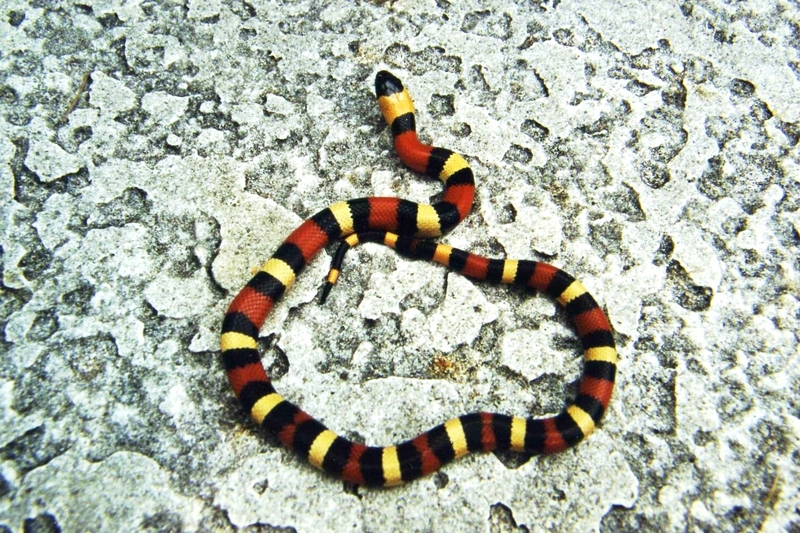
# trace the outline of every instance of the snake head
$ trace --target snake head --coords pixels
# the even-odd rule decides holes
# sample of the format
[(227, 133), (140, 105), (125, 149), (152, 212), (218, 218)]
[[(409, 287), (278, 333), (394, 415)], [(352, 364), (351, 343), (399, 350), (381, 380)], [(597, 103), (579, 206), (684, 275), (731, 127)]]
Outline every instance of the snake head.
[(401, 93), (404, 91), (404, 87), (401, 81), (391, 73), (382, 70), (376, 74), (375, 83), (377, 97), (387, 96), (391, 96), (392, 94)]

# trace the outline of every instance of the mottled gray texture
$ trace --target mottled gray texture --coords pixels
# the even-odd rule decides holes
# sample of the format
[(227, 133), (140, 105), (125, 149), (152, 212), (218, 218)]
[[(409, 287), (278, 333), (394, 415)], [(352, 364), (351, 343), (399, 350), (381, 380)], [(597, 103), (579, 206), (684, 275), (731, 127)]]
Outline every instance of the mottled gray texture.
[[(800, 531), (800, 245), (800, 13), (794, 2), (766, 0), (744, 2), (609, 0), (481, 3), (436, 1), (352, 2), (5, 0), (0, 11), (0, 240), (2, 255), (0, 374), (0, 531), (65, 530), (318, 530), (651, 531)], [(372, 93), (373, 75), (388, 67), (405, 81), (415, 98), (423, 138), (464, 153), (476, 172), (478, 187), (473, 213), (444, 241), (483, 255), (548, 260), (580, 278), (608, 311), (620, 346), (618, 386), (602, 427), (575, 449), (553, 457), (470, 456), (408, 486), (389, 490), (354, 489), (324, 476), (256, 430), (237, 406), (219, 361), (217, 333), (226, 306), (251, 273), (303, 219), (338, 199), (385, 194), (426, 202), (440, 190), (397, 162)], [(324, 254), (306, 271), (264, 326), (263, 356), (279, 391), (344, 435), (373, 444), (390, 444), (415, 435), (452, 416), (479, 409), (540, 416), (561, 409), (581, 371), (578, 344), (563, 314), (545, 298), (467, 280), (433, 265), (409, 262), (381, 247), (365, 246), (349, 253), (342, 281), (324, 307), (315, 302), (330, 257)], [(90, 83), (67, 113), (86, 72)]]

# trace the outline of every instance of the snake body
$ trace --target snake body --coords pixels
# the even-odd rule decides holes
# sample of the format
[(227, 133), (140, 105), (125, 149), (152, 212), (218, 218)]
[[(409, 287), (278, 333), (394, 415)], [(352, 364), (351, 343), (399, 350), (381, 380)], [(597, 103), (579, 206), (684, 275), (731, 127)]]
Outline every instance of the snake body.
[[(377, 74), (375, 83), (379, 107), (392, 132), (394, 148), (403, 163), (413, 170), (443, 181), (444, 189), (441, 201), (429, 205), (391, 197), (368, 197), (339, 202), (315, 214), (296, 228), (230, 304), (223, 322), (221, 340), (222, 359), (234, 393), (255, 422), (276, 435), (280, 442), (319, 468), (352, 484), (393, 486), (430, 474), (454, 459), (474, 451), (508, 450), (532, 454), (551, 454), (575, 445), (594, 430), (611, 399), (616, 371), (617, 354), (610, 324), (600, 307), (579, 281), (552, 265), (536, 261), (486, 258), (429, 240), (448, 231), (464, 219), (472, 205), (475, 189), (473, 174), (464, 158), (452, 151), (423, 144), (417, 137), (413, 100), (398, 78), (383, 70)], [(366, 241), (385, 244), (404, 256), (436, 262), (473, 279), (521, 286), (545, 293), (560, 303), (573, 321), (584, 350), (584, 365), (575, 399), (558, 415), (540, 419), (482, 412), (463, 415), (447, 421), (410, 440), (389, 447), (369, 446), (343, 438), (276, 392), (257, 351), (258, 332), (270, 311), (310, 260), (329, 243), (340, 242), (322, 298), (335, 283), (346, 249)]]

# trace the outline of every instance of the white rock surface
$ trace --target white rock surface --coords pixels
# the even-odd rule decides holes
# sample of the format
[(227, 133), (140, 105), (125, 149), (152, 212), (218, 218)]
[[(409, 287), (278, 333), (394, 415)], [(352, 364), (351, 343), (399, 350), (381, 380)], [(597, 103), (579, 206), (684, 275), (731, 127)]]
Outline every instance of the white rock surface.
[[(124, 2), (104, 0), (59, 3), (7, 0), (0, 12), (0, 309), (2, 373), (0, 377), (0, 530), (377, 531), (796, 531), (800, 524), (800, 51), (797, 2), (760, 0), (754, 2), (609, 0), (522, 2), (325, 2)], [(477, 254), (549, 261), (580, 278), (606, 310), (615, 329), (621, 357), (615, 394), (603, 424), (586, 442), (560, 455), (527, 459), (488, 454), (462, 458), (431, 477), (392, 490), (354, 489), (321, 474), (254, 428), (237, 406), (219, 360), (217, 333), (227, 304), (301, 220), (341, 199), (383, 194), (428, 203), (440, 187), (401, 167), (372, 96), (374, 73), (384, 67), (397, 73), (414, 95), (422, 138), (466, 155), (479, 184), (472, 214), (442, 241)], [(408, 261), (380, 245), (350, 250), (341, 279), (324, 307), (315, 302), (330, 256), (317, 257), (273, 312), (263, 329), (264, 360), (280, 392), (342, 434), (374, 444), (398, 443), (456, 415), (481, 409), (537, 417), (560, 410), (580, 374), (579, 341), (549, 299), (472, 281), (434, 265)]]

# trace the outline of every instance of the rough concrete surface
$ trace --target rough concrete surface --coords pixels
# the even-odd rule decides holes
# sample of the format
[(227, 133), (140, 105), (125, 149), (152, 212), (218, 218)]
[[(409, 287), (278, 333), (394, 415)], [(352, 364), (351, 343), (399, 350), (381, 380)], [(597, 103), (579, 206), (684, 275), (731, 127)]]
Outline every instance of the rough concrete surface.
[[(800, 10), (792, 1), (638, 0), (272, 2), (267, 0), (3, 0), (0, 16), (0, 240), (2, 258), (0, 372), (0, 531), (600, 531), (800, 531), (800, 55)], [(475, 171), (479, 188), (472, 214), (443, 241), (483, 255), (547, 260), (580, 278), (608, 311), (620, 349), (617, 390), (602, 425), (585, 443), (557, 456), (473, 455), (415, 483), (389, 490), (354, 488), (325, 476), (257, 430), (237, 405), (220, 364), (217, 335), (226, 306), (256, 268), (302, 220), (337, 200), (385, 194), (427, 202), (441, 189), (402, 167), (372, 95), (374, 74), (384, 67), (401, 77), (416, 99), (422, 138), (465, 154)], [(580, 373), (580, 350), (572, 328), (548, 298), (467, 280), (432, 264), (411, 262), (382, 247), (367, 245), (350, 252), (341, 281), (324, 307), (316, 301), (331, 255), (321, 254), (277, 308), (264, 328), (263, 356), (279, 391), (340, 433), (373, 445), (399, 442), (459, 414), (477, 410), (543, 415), (561, 410)]]

